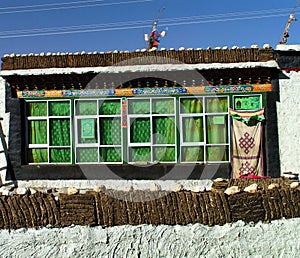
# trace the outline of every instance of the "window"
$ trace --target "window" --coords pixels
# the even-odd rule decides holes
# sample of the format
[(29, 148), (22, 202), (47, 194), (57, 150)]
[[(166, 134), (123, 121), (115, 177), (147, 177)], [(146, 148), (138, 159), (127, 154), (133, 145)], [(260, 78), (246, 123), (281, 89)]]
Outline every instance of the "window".
[(27, 157), (28, 163), (71, 163), (71, 142), (72, 136), (71, 131), (70, 102), (69, 100), (57, 101), (47, 100), (49, 101), (30, 101), (26, 102), (27, 124), (27, 131), (29, 136), (27, 139), (27, 144), (28, 148)]
[(90, 100), (75, 100), (75, 129), (76, 163), (122, 163), (123, 159), (122, 142), (123, 142), (121, 122), (121, 99), (116, 99), (94, 100), (88, 99)]
[(181, 162), (216, 162), (229, 161), (229, 131), (228, 126), (229, 122), (228, 107), (228, 97), (181, 97), (179, 110), (181, 134), (180, 139), (180, 146), (181, 144), (180, 152)]
[(128, 99), (128, 162), (176, 162), (177, 158), (176, 137), (176, 118), (175, 113), (176, 107), (174, 98), (164, 97), (166, 98), (136, 98)]

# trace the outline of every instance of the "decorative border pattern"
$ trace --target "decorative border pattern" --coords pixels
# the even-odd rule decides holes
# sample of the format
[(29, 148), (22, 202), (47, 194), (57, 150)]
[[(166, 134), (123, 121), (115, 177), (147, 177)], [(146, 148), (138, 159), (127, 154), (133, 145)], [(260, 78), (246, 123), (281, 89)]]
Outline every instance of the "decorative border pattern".
[(17, 98), (47, 98), (76, 97), (86, 97), (109, 96), (133, 96), (166, 95), (175, 95), (198, 94), (208, 94), (241, 93), (264, 92), (272, 91), (272, 84), (255, 84), (251, 85), (232, 85), (208, 86), (188, 87), (172, 88), (174, 87), (152, 88), (139, 88), (117, 89), (101, 89), (79, 90), (31, 90), (17, 91)]

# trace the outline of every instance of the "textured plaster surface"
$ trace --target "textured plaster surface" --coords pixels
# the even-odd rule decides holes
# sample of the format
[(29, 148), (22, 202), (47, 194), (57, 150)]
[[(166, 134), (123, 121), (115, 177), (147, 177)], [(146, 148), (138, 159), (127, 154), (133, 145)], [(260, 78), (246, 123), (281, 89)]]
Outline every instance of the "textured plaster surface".
[(293, 71), (289, 73), (283, 73), (288, 77), (285, 79), (281, 79), (279, 83), (280, 91), (280, 101), (277, 105), (278, 123), (279, 139), (280, 153), (281, 171), (284, 172), (290, 171), (298, 173), (300, 172), (300, 158), (299, 160), (300, 152), (300, 121), (299, 117), (300, 113), (300, 72), (295, 72)]
[(268, 223), (246, 224), (241, 221), (231, 224), (211, 227), (198, 224), (183, 226), (168, 226), (164, 225), (156, 226), (151, 225), (129, 226), (122, 226), (105, 228), (99, 227), (86, 227), (78, 226), (63, 228), (53, 228), (31, 229), (27, 230), (23, 229), (9, 231), (5, 230), (0, 230), (0, 257), (123, 257), (189, 257), (193, 258), (200, 257), (299, 257), (300, 249), (300, 218), (295, 219), (279, 220)]

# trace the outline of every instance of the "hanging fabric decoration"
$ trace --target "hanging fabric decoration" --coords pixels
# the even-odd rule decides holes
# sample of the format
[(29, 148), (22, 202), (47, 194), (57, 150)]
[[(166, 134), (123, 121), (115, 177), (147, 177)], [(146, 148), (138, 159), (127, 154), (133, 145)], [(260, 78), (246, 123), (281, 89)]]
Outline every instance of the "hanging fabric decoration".
[(230, 109), (230, 114), (232, 118), (232, 141), (233, 145), (232, 166), (232, 177), (237, 178), (242, 177), (247, 175), (251, 175), (264, 176), (263, 144), (262, 146), (263, 134), (263, 128), (262, 121), (264, 121), (264, 108), (257, 111), (251, 112), (240, 112)]

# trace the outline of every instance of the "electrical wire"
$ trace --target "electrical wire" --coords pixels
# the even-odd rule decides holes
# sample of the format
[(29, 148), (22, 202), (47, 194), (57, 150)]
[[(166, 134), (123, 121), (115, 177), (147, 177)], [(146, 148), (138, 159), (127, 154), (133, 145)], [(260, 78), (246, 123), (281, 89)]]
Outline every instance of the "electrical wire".
[[(49, 11), (67, 9), (76, 9), (80, 8), (93, 7), (98, 6), (96, 7), (103, 6), (111, 6), (115, 5), (130, 4), (139, 3), (150, 2), (154, 0), (128, 0), (130, 1), (116, 2), (109, 3), (87, 4), (89, 5), (62, 6), (46, 8), (34, 9), (26, 9), (7, 11), (0, 11), (0, 15), (7, 14), (19, 13), (30, 12), (34, 12)], [(90, 2), (92, 1), (87, 1)]]
[[(149, 22), (152, 22), (152, 20), (144, 20), (142, 21), (131, 21), (111, 23), (101, 24), (80, 25), (76, 26), (55, 27), (49, 28), (29, 29), (25, 30), (5, 31), (0, 32), (0, 39), (12, 38), (31, 37), (37, 36), (58, 35), (66, 34), (83, 33), (93, 32), (108, 31), (123, 30), (145, 28), (149, 27)], [(280, 17), (288, 15), (288, 13), (280, 13), (280, 10), (287, 10), (285, 9), (274, 9), (270, 10), (255, 11), (251, 12), (219, 14), (202, 16), (183, 17), (160, 19), (160, 26), (177, 26), (193, 24), (210, 23), (233, 21), (245, 20), (258, 19)], [(272, 12), (279, 12), (276, 14), (272, 14)], [(237, 16), (244, 15), (241, 17)], [(262, 15), (265, 13), (267, 15)]]

